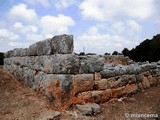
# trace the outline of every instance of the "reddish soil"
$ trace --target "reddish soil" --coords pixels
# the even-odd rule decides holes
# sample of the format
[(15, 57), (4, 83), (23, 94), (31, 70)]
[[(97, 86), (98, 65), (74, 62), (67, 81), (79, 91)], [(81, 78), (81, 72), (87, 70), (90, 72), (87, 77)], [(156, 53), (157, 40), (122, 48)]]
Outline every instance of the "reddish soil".
[[(47, 98), (34, 92), (30, 89), (26, 87), (21, 84), (10, 74), (4, 70), (3, 69), (1, 65), (0, 67), (0, 120), (33, 120), (37, 119), (38, 120), (40, 115), (44, 112), (46, 112), (50, 110), (50, 103), (49, 103)], [(95, 116), (84, 116), (76, 114), (75, 112), (69, 111), (62, 112), (60, 119), (61, 120), (160, 120), (160, 118), (135, 118), (125, 117), (125, 113), (134, 114), (159, 114), (160, 116), (160, 88), (159, 86), (157, 87), (151, 88), (144, 91), (131, 97), (127, 98), (120, 99), (116, 99), (106, 103), (100, 104), (102, 108), (102, 113)]]

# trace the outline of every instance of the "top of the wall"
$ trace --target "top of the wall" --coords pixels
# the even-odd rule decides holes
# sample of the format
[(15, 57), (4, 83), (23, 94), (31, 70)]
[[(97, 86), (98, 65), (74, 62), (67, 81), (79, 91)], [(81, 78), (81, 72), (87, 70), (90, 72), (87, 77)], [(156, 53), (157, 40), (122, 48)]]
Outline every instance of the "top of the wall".
[(69, 35), (63, 34), (65, 35), (57, 35), (52, 38), (47, 39), (43, 41), (40, 41), (34, 44), (29, 46), (29, 48), (17, 48), (13, 50), (11, 50), (7, 52), (4, 54), (5, 58), (13, 57), (17, 57), (17, 56), (21, 57), (26, 56), (38, 56), (43, 55), (60, 54), (71, 54), (73, 51), (73, 35)]

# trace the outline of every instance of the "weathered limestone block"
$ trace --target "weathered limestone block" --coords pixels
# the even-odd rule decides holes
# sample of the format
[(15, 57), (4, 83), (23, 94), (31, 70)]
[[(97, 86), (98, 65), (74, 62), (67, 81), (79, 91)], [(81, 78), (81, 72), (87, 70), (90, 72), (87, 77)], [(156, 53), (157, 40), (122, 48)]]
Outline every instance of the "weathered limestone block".
[(111, 97), (111, 93), (112, 93), (111, 89), (108, 89), (104, 90), (100, 90), (96, 91), (98, 90), (88, 91), (80, 93), (77, 94), (74, 100), (74, 104), (83, 103), (89, 103), (87, 102), (97, 103), (104, 102), (108, 101)]
[(102, 78), (106, 78), (115, 77), (115, 71), (114, 70), (110, 70), (106, 69), (100, 72), (100, 73), (102, 77)]
[(127, 57), (122, 56), (124, 55), (105, 55), (105, 59), (106, 59), (105, 63), (110, 64), (111, 63), (115, 65), (119, 65), (119, 64), (123, 65), (127, 65), (132, 63), (134, 62)]
[(91, 91), (92, 98), (92, 102), (95, 103), (105, 102), (109, 100), (111, 97), (111, 89), (107, 89), (105, 90), (95, 91)]
[(14, 50), (13, 48), (13, 55), (14, 57), (19, 56), (20, 56), (20, 52), (22, 48), (18, 49), (19, 48), (15, 48)]
[(112, 98), (116, 98), (120, 97), (124, 95), (127, 95), (132, 93), (136, 93), (138, 90), (138, 86), (135, 84), (128, 84), (125, 86), (113, 89), (112, 90)]
[(93, 89), (94, 81), (94, 75), (92, 74), (78, 74), (74, 76), (74, 90), (75, 94), (78, 93), (91, 90)]
[(22, 61), (23, 62), (21, 57), (13, 57), (12, 59), (12, 63), (10, 64), (21, 65), (22, 65)]
[(117, 85), (115, 77), (113, 77), (106, 79), (102, 79), (99, 81), (95, 81), (95, 83), (94, 87), (98, 90), (103, 90), (112, 88), (116, 86)]
[(31, 57), (26, 56), (24, 57), (15, 57), (9, 58), (9, 60), (10, 58), (12, 63), (10, 64), (20, 65), (18, 66), (24, 67), (28, 67), (33, 68), (33, 66), (35, 63), (34, 62), (35, 58), (33, 56)]
[(103, 69), (104, 64), (105, 60), (103, 56), (95, 55), (89, 55), (85, 56), (79, 56), (80, 62), (80, 69), (79, 73), (83, 74), (84, 73), (93, 73), (102, 71)]
[(92, 102), (96, 103), (100, 103), (103, 95), (103, 91), (91, 91), (92, 98)]
[(142, 73), (142, 82), (143, 88), (150, 88), (150, 84), (149, 79), (150, 74), (147, 70), (147, 72)]
[(12, 50), (7, 51), (5, 54), (4, 52), (4, 57), (7, 58), (13, 57), (14, 51)]
[[(32, 88), (34, 91), (42, 91), (39, 89), (43, 88), (41, 86), (41, 82), (44, 78), (45, 75), (46, 77), (46, 74), (44, 72), (40, 71), (39, 72), (35, 70), (34, 71), (35, 73), (34, 80)], [(47, 96), (48, 96), (48, 95), (47, 94)]]
[(103, 70), (107, 69), (108, 70), (114, 70), (116, 65), (109, 63), (111, 64), (104, 64), (103, 69)]
[(39, 116), (37, 120), (60, 120), (61, 114), (59, 111), (49, 110), (45, 110), (47, 111), (42, 112)]
[(148, 78), (151, 88), (153, 86), (157, 86), (158, 84), (158, 79), (157, 78), (159, 77), (153, 77), (151, 74)]
[(4, 66), (7, 65), (11, 65), (12, 61), (12, 59), (10, 58), (5, 58), (4, 61)]
[(81, 113), (79, 114), (86, 115), (96, 115), (101, 112), (101, 109), (99, 105), (95, 103), (86, 103), (88, 104), (81, 105), (77, 104), (75, 107), (77, 108), (75, 109), (79, 109), (77, 110)]
[(155, 62), (151, 62), (150, 65), (150, 69), (156, 69), (158, 64)]
[(142, 71), (141, 65), (140, 67), (138, 64), (130, 64), (132, 65), (128, 65), (126, 71), (127, 69), (127, 73), (130, 74), (136, 74), (136, 75), (141, 73)]
[(160, 65), (160, 59), (157, 63), (157, 65)]
[(55, 55), (47, 56), (43, 56), (43, 62), (41, 64), (44, 68), (43, 67), (43, 71), (47, 73), (60, 74), (75, 74), (79, 72), (79, 61), (78, 56), (70, 54), (60, 55), (62, 54), (57, 54)]
[(28, 60), (28, 63), (30, 63), (29, 66), (30, 64), (32, 69), (36, 69), (38, 71), (43, 71), (44, 73), (44, 68), (43, 64), (45, 59), (43, 58), (46, 56), (37, 56), (33, 57), (32, 55), (32, 59)]
[(30, 49), (27, 48), (23, 48), (25, 49), (21, 49), (20, 52), (20, 57), (28, 56), (28, 50)]
[(150, 71), (153, 77), (155, 77), (160, 76), (160, 72), (158, 68), (154, 68), (156, 69), (151, 69)]
[(73, 50), (73, 35), (69, 35), (63, 34), (65, 35), (60, 35), (54, 36), (51, 40), (52, 55), (53, 54), (72, 54)]
[(127, 74), (127, 66), (122, 66), (118, 65), (114, 67), (115, 75), (118, 76)]
[(65, 109), (69, 107), (72, 103), (72, 98), (74, 97), (73, 80), (73, 75), (54, 74), (48, 74), (44, 76), (43, 77), (43, 78), (40, 83), (40, 92), (48, 96), (53, 103), (57, 107), (62, 107), (62, 109)]
[(5, 53), (4, 52), (4, 57), (7, 58), (14, 57), (18, 57), (27, 56), (27, 50), (29, 49), (25, 48), (26, 49), (20, 48), (16, 48), (14, 49), (9, 51)]
[(19, 81), (23, 82), (24, 78), (24, 71), (22, 67), (21, 66), (17, 66), (16, 70), (17, 69), (18, 70), (14, 71), (15, 78), (16, 77)]
[(79, 104), (84, 103), (92, 102), (92, 95), (91, 91), (87, 91), (87, 92), (78, 93), (75, 98), (73, 103), (75, 104)]
[(95, 72), (94, 77), (95, 81), (98, 81), (102, 79), (102, 77), (100, 73), (99, 72)]
[(48, 55), (52, 54), (51, 42), (51, 38), (48, 39), (43, 41), (41, 41), (36, 43), (36, 51), (38, 56), (43, 55)]
[(29, 46), (29, 48), (21, 49), (23, 48), (17, 48), (13, 50), (11, 50), (7, 52), (4, 54), (5, 58), (15, 57), (22, 56), (20, 57), (25, 56), (38, 56), (43, 55), (60, 54), (72, 54), (73, 50), (73, 35), (69, 35), (63, 34), (65, 35), (57, 35), (52, 38), (47, 39), (43, 41), (41, 41)]
[(142, 72), (149, 71), (150, 69), (150, 64), (148, 62), (147, 64), (143, 64), (141, 65), (142, 69)]
[[(23, 67), (22, 72), (23, 73), (22, 77), (23, 81), (22, 82), (27, 86), (31, 88), (32, 88), (33, 84), (34, 84), (34, 80), (35, 74), (33, 70), (28, 68), (29, 67)], [(19, 70), (18, 72), (20, 72)]]
[(36, 43), (31, 45), (30, 45), (28, 49), (27, 53), (28, 51), (27, 55), (28, 53), (28, 56), (37, 56), (37, 44)]
[(127, 85), (129, 82), (129, 84), (138, 83), (136, 79), (136, 76), (134, 75), (124, 75), (122, 76), (120, 78), (120, 76), (108, 78), (109, 79), (103, 79), (99, 81), (95, 81), (95, 83), (94, 87), (99, 90), (101, 90), (113, 88), (121, 87)]

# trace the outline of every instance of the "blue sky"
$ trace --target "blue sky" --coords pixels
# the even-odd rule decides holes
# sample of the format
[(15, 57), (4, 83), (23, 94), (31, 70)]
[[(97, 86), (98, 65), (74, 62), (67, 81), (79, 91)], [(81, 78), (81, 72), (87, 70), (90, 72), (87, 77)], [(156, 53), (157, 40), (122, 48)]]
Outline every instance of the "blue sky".
[(86, 54), (90, 52), (94, 53), (103, 54), (107, 52), (111, 53), (116, 50), (120, 52), (125, 48), (131, 49), (147, 38), (150, 39), (155, 35), (160, 33), (160, 11), (160, 0), (0, 0), (0, 51), (5, 52), (11, 49), (18, 48), (24, 48), (38, 41), (52, 37), (55, 35), (66, 34), (70, 34), (74, 35), (74, 52), (78, 53), (82, 51), (84, 46)]

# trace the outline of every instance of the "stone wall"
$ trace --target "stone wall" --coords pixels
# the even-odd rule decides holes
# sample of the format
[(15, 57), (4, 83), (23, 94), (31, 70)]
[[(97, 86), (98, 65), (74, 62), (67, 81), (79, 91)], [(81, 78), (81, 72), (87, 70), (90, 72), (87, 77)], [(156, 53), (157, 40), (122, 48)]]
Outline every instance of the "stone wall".
[(124, 57), (124, 55), (104, 55), (105, 59), (105, 63), (107, 64), (111, 64), (118, 65), (118, 64), (125, 65), (133, 64), (135, 62), (128, 57)]
[[(80, 56), (72, 54), (73, 50), (73, 35), (61, 35), (59, 36), (54, 36), (53, 38), (38, 42), (28, 48), (22, 49), (16, 49), (9, 51), (5, 53), (4, 68), (16, 76), (22, 83), (36, 91), (42, 94), (46, 95), (53, 104), (53, 106), (59, 109), (66, 109), (73, 105), (80, 103), (81, 104), (89, 102), (99, 103), (101, 102), (105, 102), (111, 99), (139, 92), (146, 88), (159, 85), (160, 83), (160, 62), (154, 63), (135, 63), (129, 62), (128, 57), (125, 62), (120, 64), (112, 62), (107, 62), (107, 59), (111, 56), (96, 55), (88, 55)], [(123, 61), (120, 59), (115, 56), (116, 60)], [(112, 60), (114, 57), (112, 56)]]

